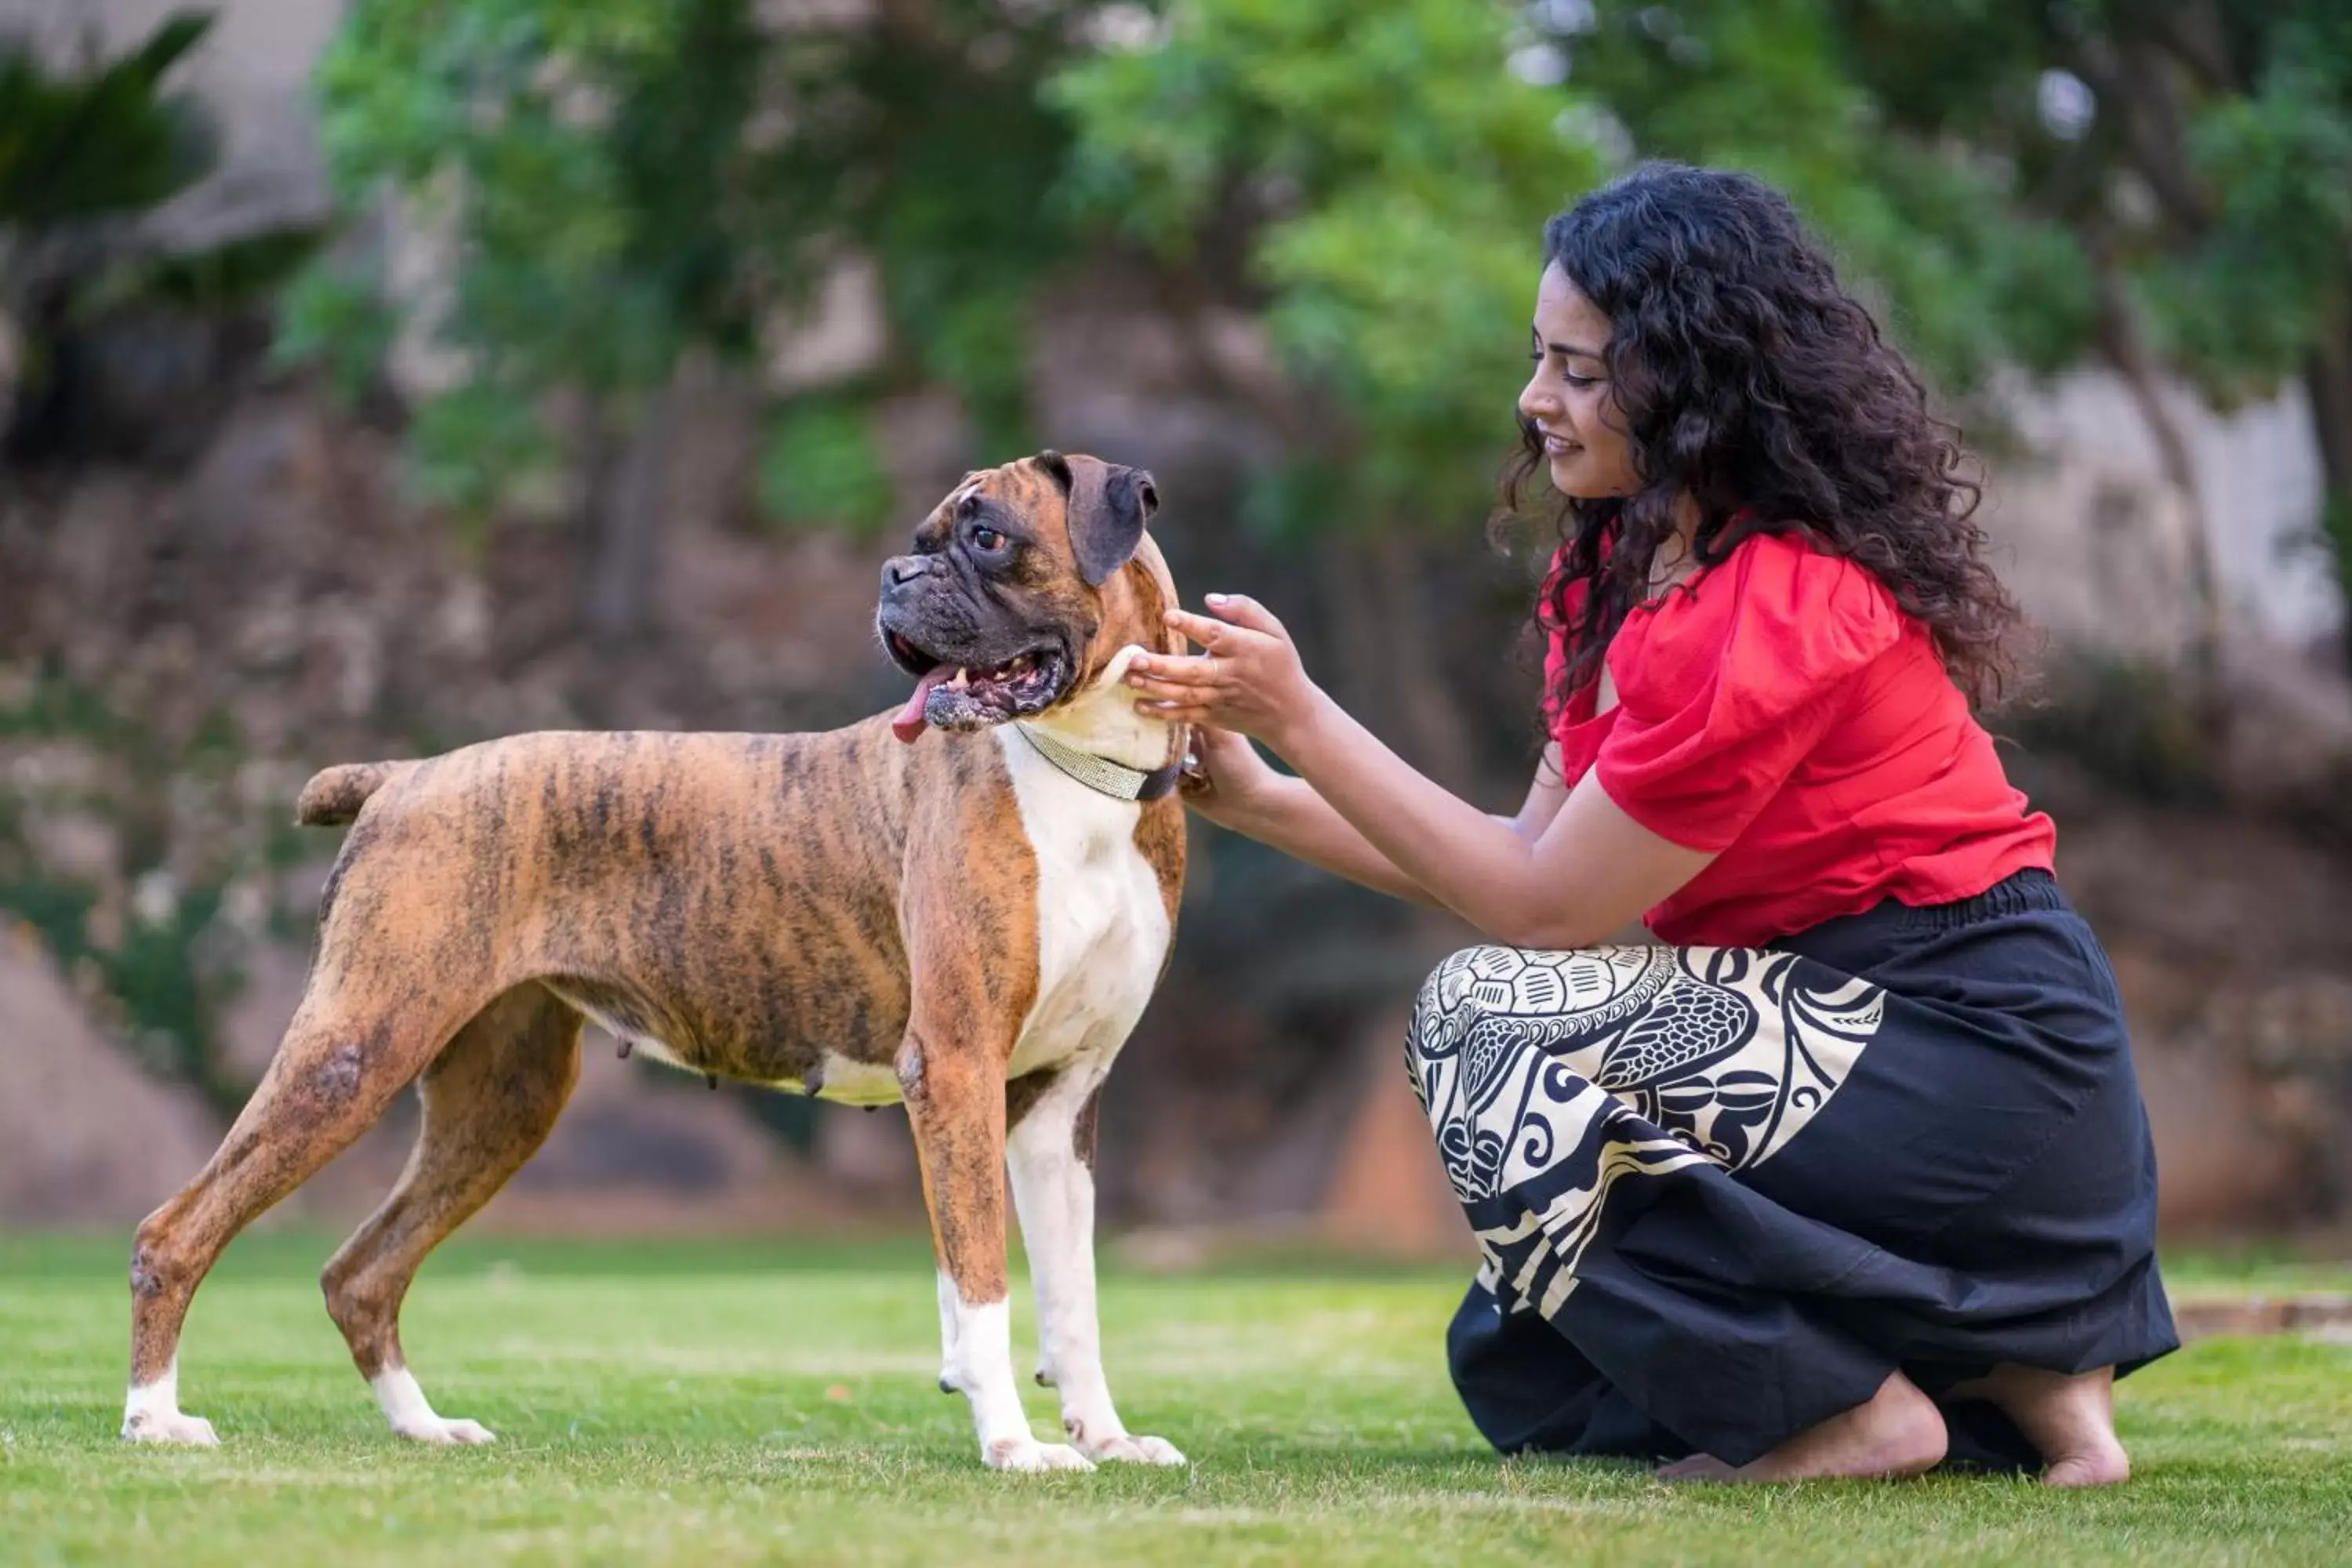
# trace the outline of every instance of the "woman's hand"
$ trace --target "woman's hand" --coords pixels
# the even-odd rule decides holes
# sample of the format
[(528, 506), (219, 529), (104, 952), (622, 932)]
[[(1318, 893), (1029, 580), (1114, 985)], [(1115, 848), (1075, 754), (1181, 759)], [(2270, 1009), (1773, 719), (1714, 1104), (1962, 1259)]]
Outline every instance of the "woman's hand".
[(1244, 735), (1202, 724), (1193, 730), (1191, 748), (1193, 765), (1186, 770), (1179, 788), (1186, 804), (1207, 819), (1233, 831), (1244, 831), (1255, 822), (1284, 778), (1269, 765)]
[(1205, 601), (1218, 620), (1173, 609), (1167, 623), (1205, 651), (1197, 656), (1146, 655), (1132, 659), (1125, 681), (1143, 696), (1138, 710), (1165, 721), (1232, 731), (1264, 741), (1279, 753), (1286, 751), (1286, 740), (1311, 717), (1323, 696), (1307, 676), (1296, 647), (1281, 623), (1256, 603), (1244, 596), (1210, 595)]

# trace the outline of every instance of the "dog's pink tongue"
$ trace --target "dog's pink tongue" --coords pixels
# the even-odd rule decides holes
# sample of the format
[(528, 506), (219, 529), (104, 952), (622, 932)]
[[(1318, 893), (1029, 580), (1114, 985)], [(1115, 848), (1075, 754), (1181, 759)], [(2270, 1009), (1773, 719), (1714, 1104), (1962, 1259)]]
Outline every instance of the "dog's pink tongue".
[(914, 743), (926, 728), (925, 710), (929, 695), (935, 687), (950, 678), (952, 672), (942, 665), (919, 677), (918, 684), (906, 703), (891, 721), (892, 733), (902, 742)]

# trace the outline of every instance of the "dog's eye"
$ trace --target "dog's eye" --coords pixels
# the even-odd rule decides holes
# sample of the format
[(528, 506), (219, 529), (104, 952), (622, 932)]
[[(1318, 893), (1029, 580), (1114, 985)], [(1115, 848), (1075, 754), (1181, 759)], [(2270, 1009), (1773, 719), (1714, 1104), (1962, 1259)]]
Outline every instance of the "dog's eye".
[(996, 530), (984, 526), (974, 528), (971, 535), (971, 540), (973, 547), (984, 552), (992, 553), (1003, 548), (1007, 542), (1005, 536)]

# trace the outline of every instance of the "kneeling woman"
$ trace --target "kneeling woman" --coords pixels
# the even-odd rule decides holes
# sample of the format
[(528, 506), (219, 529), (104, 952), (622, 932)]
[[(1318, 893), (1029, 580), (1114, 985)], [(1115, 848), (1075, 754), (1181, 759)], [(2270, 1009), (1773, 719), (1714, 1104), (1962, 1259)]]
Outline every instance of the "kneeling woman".
[[(2112, 1378), (2177, 1346), (2152, 1248), (2155, 1164), (2116, 988), (2102, 950), (2052, 878), (2053, 828), (2013, 788), (1969, 701), (1996, 684), (2011, 604), (1987, 565), (1955, 443), (1783, 198), (1746, 176), (1654, 165), (1596, 193), (1549, 224), (1521, 417), (1530, 458), (1562, 496), (1561, 542), (1537, 611), (1549, 640), (1544, 762), (1517, 817), (1492, 818), (1416, 773), (1310, 683), (1277, 620), (1246, 599), (1210, 599), (1217, 618), (1175, 617), (1203, 654), (1139, 661), (1131, 679), (1147, 710), (1204, 726), (1196, 806), (1219, 823), (1373, 888), (1452, 909), (1494, 943), (1453, 955), (1427, 980), (1414, 1016), (1407, 1066), (1485, 1260), (1448, 1335), (1453, 1374), (1477, 1426), (1499, 1448), (1656, 1457), (1675, 1479), (1907, 1476), (1950, 1459), (2041, 1468), (2052, 1485), (2112, 1484), (2128, 1472), (2111, 1419)], [(1597, 946), (1641, 915), (1662, 946)], [(1242, 736), (1264, 741), (1298, 776), (1274, 773)]]

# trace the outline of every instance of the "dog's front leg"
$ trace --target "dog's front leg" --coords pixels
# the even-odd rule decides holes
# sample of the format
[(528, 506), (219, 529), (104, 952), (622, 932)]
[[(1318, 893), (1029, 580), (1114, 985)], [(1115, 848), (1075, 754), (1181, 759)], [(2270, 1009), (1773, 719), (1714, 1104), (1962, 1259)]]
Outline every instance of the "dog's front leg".
[(1037, 1442), (1022, 1406), (1011, 1355), (1004, 1203), (1005, 1133), (1003, 1074), (1001, 1056), (963, 1037), (930, 1034), (919, 1023), (910, 1028), (898, 1062), (933, 1230), (940, 1272), (943, 1357), (940, 1387), (969, 1398), (984, 1460), (991, 1468), (1011, 1470), (1083, 1469), (1093, 1468), (1075, 1447)]
[(1101, 1362), (1093, 1244), (1095, 1194), (1093, 1173), (1096, 1097), (1108, 1062), (1083, 1056), (1062, 1069), (1034, 1099), (1027, 1099), (1008, 1136), (1009, 1174), (1036, 1292), (1040, 1349), (1038, 1378), (1060, 1393), (1064, 1427), (1078, 1451), (1089, 1459), (1182, 1466), (1185, 1457), (1164, 1438), (1129, 1435), (1112, 1403)]

